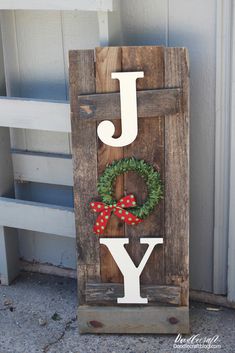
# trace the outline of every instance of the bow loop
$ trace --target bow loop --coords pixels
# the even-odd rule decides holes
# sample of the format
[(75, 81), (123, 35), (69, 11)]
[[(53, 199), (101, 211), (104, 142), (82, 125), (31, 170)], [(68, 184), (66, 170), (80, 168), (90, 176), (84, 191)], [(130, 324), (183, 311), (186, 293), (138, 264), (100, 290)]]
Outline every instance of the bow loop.
[(127, 210), (125, 210), (136, 206), (136, 200), (134, 196), (135, 195), (129, 195), (120, 199), (116, 204), (110, 205), (105, 204), (101, 202), (93, 202), (90, 204), (91, 208), (94, 212), (100, 212), (100, 215), (97, 217), (96, 222), (93, 228), (94, 232), (98, 235), (103, 234), (112, 213), (112, 212), (118, 217), (126, 223), (130, 225), (135, 225), (141, 222), (142, 222), (142, 220)]
[(122, 198), (118, 201), (117, 206), (123, 208), (127, 208), (136, 207), (136, 200), (134, 196), (135, 195), (129, 195), (127, 196), (126, 196)]

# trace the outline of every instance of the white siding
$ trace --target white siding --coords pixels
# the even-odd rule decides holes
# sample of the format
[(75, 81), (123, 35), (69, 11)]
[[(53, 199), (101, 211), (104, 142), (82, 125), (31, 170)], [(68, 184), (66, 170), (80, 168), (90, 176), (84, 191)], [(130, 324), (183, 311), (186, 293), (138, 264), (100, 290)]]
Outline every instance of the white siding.
[(214, 136), (215, 114), (215, 54), (216, 28), (215, 24), (216, 16), (216, 2), (212, 0), (178, 0), (162, 1), (148, 0), (144, 2), (132, 0), (122, 3), (122, 16), (125, 44), (158, 44), (172, 46), (184, 46), (189, 48), (190, 64), (191, 108), (191, 212), (190, 253), (190, 278), (191, 288), (212, 291), (213, 251), (213, 215), (214, 205), (213, 201), (214, 193)]
[[(231, 60), (232, 64), (231, 100), (231, 140), (230, 163), (230, 198), (229, 221), (229, 231), (228, 254), (228, 296), (229, 300), (235, 302), (235, 218), (234, 214), (235, 206), (235, 25), (233, 26), (232, 47), (232, 55)], [(233, 8), (233, 19), (235, 19), (235, 5)]]
[[(169, 27), (169, 46), (185, 46), (189, 48), (190, 60), (191, 109), (190, 144), (190, 152), (191, 175), (190, 182), (191, 186), (190, 239), (190, 260), (191, 288), (196, 289), (211, 291), (213, 287), (212, 279), (213, 263), (213, 223), (214, 201), (214, 158), (215, 110), (216, 50), (216, 2), (212, 0), (205, 1), (201, 0), (194, 1), (180, 0), (176, 1), (170, 0)], [(184, 8), (184, 12), (179, 10)]]
[(0, 9), (4, 9), (8, 10), (12, 9), (43, 10), (71, 10), (104, 11), (112, 11), (115, 4), (113, 0), (85, 0), (87, 1), (81, 0), (32, 0), (0, 0)]

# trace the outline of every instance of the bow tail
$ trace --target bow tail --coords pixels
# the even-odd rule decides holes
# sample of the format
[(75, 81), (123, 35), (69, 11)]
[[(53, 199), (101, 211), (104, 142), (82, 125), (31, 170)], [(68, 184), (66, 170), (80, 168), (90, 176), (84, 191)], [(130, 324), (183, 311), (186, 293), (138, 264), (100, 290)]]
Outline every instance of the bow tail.
[(103, 234), (107, 225), (109, 219), (111, 215), (111, 211), (109, 210), (103, 210), (99, 215), (96, 220), (96, 222), (93, 228), (94, 232), (98, 235)]
[(140, 219), (136, 216), (130, 212), (124, 209), (118, 208), (114, 211), (114, 214), (127, 224), (130, 225), (135, 225), (142, 222), (143, 220)]

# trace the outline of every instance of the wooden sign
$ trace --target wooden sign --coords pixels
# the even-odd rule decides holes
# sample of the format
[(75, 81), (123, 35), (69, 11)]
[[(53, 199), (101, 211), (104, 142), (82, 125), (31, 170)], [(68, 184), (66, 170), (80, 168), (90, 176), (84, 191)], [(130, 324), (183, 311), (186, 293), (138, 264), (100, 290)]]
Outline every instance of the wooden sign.
[[(187, 50), (183, 48), (147, 47), (109, 47), (92, 50), (70, 51), (70, 89), (72, 136), (74, 175), (74, 195), (78, 258), (79, 329), (81, 333), (189, 333), (188, 302), (189, 171), (189, 79)], [(114, 188), (114, 195), (110, 192), (112, 184)]]

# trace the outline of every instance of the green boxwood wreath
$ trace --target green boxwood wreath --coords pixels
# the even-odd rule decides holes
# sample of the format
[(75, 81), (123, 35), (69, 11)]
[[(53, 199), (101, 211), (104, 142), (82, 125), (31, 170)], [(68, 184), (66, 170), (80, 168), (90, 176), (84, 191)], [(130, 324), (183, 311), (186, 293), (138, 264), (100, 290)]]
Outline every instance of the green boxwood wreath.
[(109, 165), (106, 168), (103, 173), (100, 177), (98, 181), (97, 188), (100, 195), (103, 203), (110, 205), (116, 204), (118, 201), (113, 198), (113, 193), (114, 183), (117, 176), (127, 172), (132, 171), (137, 172), (145, 181), (147, 186), (148, 194), (147, 198), (143, 205), (134, 207), (130, 209), (130, 212), (141, 219), (146, 219), (153, 210), (155, 206), (159, 203), (163, 196), (163, 187), (162, 182), (160, 177), (160, 173), (155, 170), (152, 165), (149, 164), (143, 160), (138, 160), (133, 157), (129, 158), (125, 158), (120, 160), (114, 161)]

